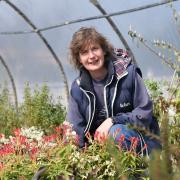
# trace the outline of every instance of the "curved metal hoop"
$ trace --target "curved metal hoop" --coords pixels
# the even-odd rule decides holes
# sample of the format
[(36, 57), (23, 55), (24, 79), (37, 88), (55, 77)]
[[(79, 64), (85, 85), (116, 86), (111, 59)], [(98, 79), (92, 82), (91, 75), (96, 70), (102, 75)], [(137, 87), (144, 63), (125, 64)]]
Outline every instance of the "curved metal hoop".
[(5, 69), (6, 70), (11, 82), (14, 94), (14, 98), (16, 111), (18, 114), (18, 101), (16, 87), (14, 79), (12, 74), (11, 73), (11, 72), (8, 66), (5, 61), (0, 54), (0, 60)]
[[(107, 21), (108, 21), (112, 28), (119, 38), (128, 52), (130, 53), (130, 57), (131, 56), (134, 63), (135, 64), (137, 64), (137, 60), (136, 62), (135, 57), (130, 47), (125, 39), (119, 29), (114, 22), (111, 17), (105, 17)], [(90, 1), (103, 15), (107, 15), (107, 12), (105, 10), (100, 4), (97, 0), (90, 0)]]
[(69, 97), (69, 91), (67, 77), (64, 70), (63, 66), (60, 60), (56, 54), (53, 49), (50, 45), (47, 40), (38, 29), (26, 15), (16, 6), (11, 2), (8, 0), (4, 0), (7, 4), (21, 16), (33, 29), (43, 42), (46, 46), (52, 55), (54, 59), (58, 65), (59, 69), (60, 69), (61, 75), (63, 79), (65, 88), (65, 93), (68, 100)]

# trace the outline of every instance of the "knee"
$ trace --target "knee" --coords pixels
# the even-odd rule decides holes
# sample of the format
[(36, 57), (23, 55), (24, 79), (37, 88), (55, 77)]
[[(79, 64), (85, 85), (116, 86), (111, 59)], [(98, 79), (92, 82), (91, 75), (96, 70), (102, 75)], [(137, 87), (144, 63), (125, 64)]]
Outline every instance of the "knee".
[(110, 128), (109, 133), (110, 138), (112, 138), (114, 142), (118, 144), (121, 143), (122, 147), (126, 149), (129, 149), (131, 147), (132, 143), (131, 140), (133, 136), (137, 141), (137, 150), (138, 152), (140, 148), (139, 145), (140, 147), (139, 141), (139, 137), (138, 133), (134, 130), (133, 129), (129, 129), (127, 125), (117, 124), (115, 125), (114, 125)]
[(121, 136), (125, 137), (125, 139), (129, 139), (130, 136), (131, 138), (134, 134), (131, 132), (131, 128), (130, 130), (126, 125), (120, 124), (116, 124), (112, 126), (109, 131), (109, 135), (111, 138), (112, 136), (115, 141), (115, 142), (119, 142), (118, 141)]

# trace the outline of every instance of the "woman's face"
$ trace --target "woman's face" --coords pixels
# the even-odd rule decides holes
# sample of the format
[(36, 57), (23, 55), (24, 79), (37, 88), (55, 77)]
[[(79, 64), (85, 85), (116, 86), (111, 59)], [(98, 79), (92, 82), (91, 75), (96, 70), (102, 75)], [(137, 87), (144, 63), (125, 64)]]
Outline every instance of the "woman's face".
[(81, 50), (79, 54), (80, 62), (88, 71), (94, 73), (92, 72), (101, 71), (104, 67), (104, 56), (105, 54), (103, 50), (99, 44), (95, 43), (91, 43), (87, 46), (82, 50)]

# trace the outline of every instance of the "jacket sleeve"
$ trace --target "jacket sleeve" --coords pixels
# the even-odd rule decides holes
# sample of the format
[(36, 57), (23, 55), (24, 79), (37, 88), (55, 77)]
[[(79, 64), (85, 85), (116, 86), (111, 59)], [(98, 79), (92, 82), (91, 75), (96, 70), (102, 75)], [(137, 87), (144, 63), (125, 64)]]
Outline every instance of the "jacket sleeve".
[(135, 73), (134, 86), (133, 99), (133, 108), (132, 112), (124, 113), (120, 113), (113, 117), (112, 117), (114, 125), (115, 124), (129, 124), (142, 128), (149, 129), (152, 119), (152, 109), (153, 111), (152, 102), (148, 94), (146, 88), (142, 79), (138, 73), (137, 72)]
[[(67, 113), (66, 120), (72, 124), (73, 128), (73, 130), (77, 133), (79, 140), (79, 146), (82, 147), (85, 145), (85, 137), (84, 133), (85, 127), (85, 122), (83, 117), (80, 111), (78, 102), (75, 97), (76, 97), (80, 96), (78, 95), (77, 88), (80, 88), (78, 87), (74, 88), (73, 85), (72, 85), (69, 99)], [(80, 91), (79, 89), (78, 91)]]

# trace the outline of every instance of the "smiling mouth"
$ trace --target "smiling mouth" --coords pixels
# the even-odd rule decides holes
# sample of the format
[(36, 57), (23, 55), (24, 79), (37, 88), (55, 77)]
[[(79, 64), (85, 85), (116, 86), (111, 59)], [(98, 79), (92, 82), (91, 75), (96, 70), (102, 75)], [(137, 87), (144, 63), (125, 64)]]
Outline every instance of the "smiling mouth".
[(96, 65), (99, 61), (100, 60), (95, 60), (91, 62), (88, 63), (91, 65)]

